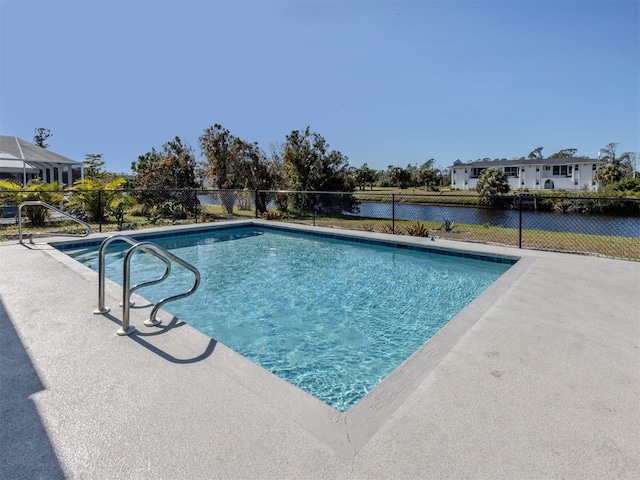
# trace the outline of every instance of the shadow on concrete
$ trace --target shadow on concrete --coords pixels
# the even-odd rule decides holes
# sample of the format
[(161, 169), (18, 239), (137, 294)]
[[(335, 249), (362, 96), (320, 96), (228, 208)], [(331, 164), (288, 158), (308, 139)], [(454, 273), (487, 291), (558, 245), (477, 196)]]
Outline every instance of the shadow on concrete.
[(170, 330), (184, 326), (186, 324), (174, 316), (171, 321), (166, 325), (160, 324), (155, 327), (159, 331), (151, 332), (142, 332), (137, 329), (129, 335), (131, 339), (140, 345), (164, 359), (172, 363), (181, 364), (187, 364), (199, 362), (209, 357), (213, 352), (217, 344), (217, 340), (210, 339), (205, 349), (201, 354), (189, 359), (179, 359), (162, 350), (144, 339), (144, 337), (151, 337), (165, 333)]
[[(144, 339), (146, 337), (152, 337), (164, 334), (173, 329), (179, 328), (187, 325), (186, 323), (173, 316), (168, 324), (160, 324), (154, 327), (156, 331), (141, 331), (137, 329), (127, 336), (144, 348), (145, 348), (171, 363), (182, 364), (187, 364), (199, 362), (209, 357), (213, 352), (217, 344), (217, 340), (211, 339), (202, 353), (190, 359), (180, 359), (175, 357), (149, 342)], [(109, 312), (101, 315), (111, 321), (116, 325), (121, 326), (121, 320), (114, 316)]]
[(35, 405), (29, 396), (44, 389), (44, 388), (3, 304), (0, 299), (0, 366), (0, 440), (0, 479), (47, 479), (56, 480), (65, 478), (64, 474)]

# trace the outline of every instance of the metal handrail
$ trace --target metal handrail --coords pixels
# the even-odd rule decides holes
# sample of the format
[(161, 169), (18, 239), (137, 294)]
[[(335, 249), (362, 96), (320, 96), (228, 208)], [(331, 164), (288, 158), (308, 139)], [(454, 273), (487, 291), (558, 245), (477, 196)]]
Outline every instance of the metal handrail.
[(36, 235), (43, 235), (44, 233), (53, 234), (57, 236), (76, 237), (85, 237), (92, 233), (92, 228), (88, 223), (83, 221), (64, 211), (42, 201), (26, 201), (18, 204), (18, 223), (19, 243), (23, 245), (22, 234), (22, 206), (42, 206), (54, 211), (86, 227), (88, 231), (84, 234), (68, 234), (53, 232), (43, 232), (30, 234), (30, 243), (33, 244), (33, 237)]
[[(116, 241), (123, 241), (132, 246), (136, 245), (139, 241), (131, 237), (121, 234), (114, 234), (105, 239), (101, 244), (98, 255), (98, 271), (99, 275), (98, 284), (98, 308), (92, 313), (97, 314), (103, 314), (110, 311), (109, 307), (105, 307), (105, 259), (107, 246)], [(169, 276), (171, 268), (171, 263), (166, 257), (159, 255), (154, 251), (145, 249), (146, 253), (150, 253), (165, 263), (165, 272), (160, 278), (135, 285), (130, 289), (130, 294), (139, 288), (156, 284), (161, 282)]]
[(157, 313), (162, 306), (168, 302), (184, 298), (195, 292), (200, 283), (200, 274), (197, 268), (163, 248), (151, 242), (141, 242), (134, 245), (127, 251), (124, 261), (123, 284), (123, 304), (122, 326), (116, 333), (119, 335), (128, 335), (134, 331), (135, 327), (129, 325), (129, 321), (130, 305), (128, 300), (131, 293), (130, 285), (130, 263), (132, 255), (139, 249), (145, 251), (152, 250), (156, 253), (176, 262), (194, 273), (195, 279), (193, 286), (187, 292), (164, 298), (157, 303), (152, 310), (149, 319), (145, 321), (145, 325), (154, 325), (160, 322), (155, 318)]

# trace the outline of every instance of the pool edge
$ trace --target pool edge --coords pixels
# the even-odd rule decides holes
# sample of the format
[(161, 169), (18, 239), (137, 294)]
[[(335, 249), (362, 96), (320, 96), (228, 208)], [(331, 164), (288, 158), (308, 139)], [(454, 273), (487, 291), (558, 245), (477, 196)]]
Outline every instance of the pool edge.
[[(216, 368), (221, 369), (241, 385), (292, 419), (337, 452), (350, 458), (358, 452), (413, 392), (419, 383), (423, 381), (501, 295), (531, 266), (535, 259), (525, 258), (521, 255), (491, 253), (492, 256), (514, 260), (514, 264), (483, 292), (364, 397), (346, 412), (340, 412), (242, 356), (221, 343), (217, 353), (210, 357)], [(484, 245), (475, 245), (471, 248), (452, 247), (449, 242), (439, 242), (435, 245), (429, 244), (429, 238), (411, 237), (399, 238), (395, 235), (288, 224), (277, 224), (276, 229), (309, 232), (321, 232), (331, 236), (364, 238), (369, 236), (382, 241), (425, 246), (432, 248), (476, 254), (491, 247)], [(257, 220), (236, 221), (184, 226), (179, 229), (180, 233), (203, 230), (234, 228), (251, 225), (273, 227), (273, 222)], [(47, 254), (60, 255), (57, 260), (69, 267), (69, 262), (62, 262), (61, 257), (81, 266), (56, 247), (60, 245), (80, 243), (76, 241), (52, 239), (46, 243), (54, 248)], [(93, 234), (88, 241), (106, 238), (116, 233), (145, 237), (168, 229), (164, 227), (152, 231), (114, 232)], [(83, 276), (88, 279), (98, 274), (82, 265)], [(112, 281), (107, 290), (115, 296), (119, 286)], [(187, 329), (209, 339), (209, 337), (187, 324)], [(169, 312), (159, 311), (162, 318), (173, 317)], [(141, 319), (136, 319), (136, 325), (142, 325)]]

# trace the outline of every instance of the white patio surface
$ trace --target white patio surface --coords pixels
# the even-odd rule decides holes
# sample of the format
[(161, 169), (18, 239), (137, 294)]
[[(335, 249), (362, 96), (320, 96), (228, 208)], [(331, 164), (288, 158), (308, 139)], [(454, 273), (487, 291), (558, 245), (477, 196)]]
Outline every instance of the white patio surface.
[(434, 242), (440, 246), (522, 257), (524, 261), (508, 283), (466, 313), (472, 325), (407, 386), (407, 395), (393, 403), (394, 384), (380, 391), (379, 402), (370, 402), (371, 414), (340, 414), (252, 364), (227, 348), (163, 313), (163, 329), (142, 326), (149, 309), (133, 309), (132, 322), (139, 330), (130, 337), (117, 337), (119, 289), (110, 282), (107, 293), (110, 315), (93, 315), (97, 302), (97, 274), (39, 240), (37, 245), (0, 244), (0, 479), (166, 479), (255, 478), (364, 479), (469, 478), (473, 479), (640, 478), (640, 262), (441, 241)]

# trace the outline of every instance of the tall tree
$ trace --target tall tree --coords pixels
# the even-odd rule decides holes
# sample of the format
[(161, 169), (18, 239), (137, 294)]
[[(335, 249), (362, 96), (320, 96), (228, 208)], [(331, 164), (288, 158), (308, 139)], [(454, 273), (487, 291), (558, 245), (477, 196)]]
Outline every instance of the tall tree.
[[(325, 139), (318, 133), (310, 131), (310, 126), (303, 131), (293, 130), (286, 138), (283, 155), (283, 166), (284, 176), (288, 189), (302, 192), (319, 191), (353, 192), (355, 188), (355, 181), (349, 171), (348, 158), (338, 151), (334, 150), (329, 151), (329, 146)], [(313, 206), (324, 213), (341, 213), (345, 211), (351, 212), (356, 210), (357, 202), (352, 195), (330, 196), (323, 196), (320, 202), (317, 197), (302, 194), (290, 196), (288, 208), (309, 211)]]
[(214, 185), (220, 189), (228, 189), (237, 188), (240, 178), (240, 174), (236, 179), (236, 171), (240, 168), (239, 150), (236, 146), (240, 139), (232, 135), (229, 130), (224, 128), (219, 124), (215, 124), (211, 127), (207, 128), (199, 138), (199, 143), (203, 156), (208, 160), (208, 167), (207, 176), (212, 180)]
[(449, 167), (441, 170), (437, 170), (437, 181), (438, 185), (445, 186), (449, 186), (451, 183), (451, 175)]
[[(271, 188), (274, 180), (272, 177), (277, 169), (271, 169), (269, 165), (270, 161), (265, 153), (259, 147), (257, 143), (251, 143), (231, 134), (229, 130), (224, 128), (220, 124), (216, 124), (211, 127), (207, 128), (199, 138), (199, 143), (203, 156), (207, 159), (208, 167), (207, 174), (217, 188), (224, 189), (238, 189), (243, 188), (254, 189), (258, 188), (263, 189)], [(275, 152), (276, 157), (280, 154)]]
[(543, 147), (538, 147), (529, 153), (527, 158), (530, 159), (540, 159), (544, 158), (542, 153)]
[(108, 175), (104, 168), (105, 162), (102, 158), (103, 154), (85, 154), (85, 159), (83, 163), (84, 178), (99, 179), (104, 179)]
[(602, 161), (607, 163), (598, 169), (595, 175), (595, 179), (600, 182), (605, 186), (617, 182), (627, 177), (633, 176), (635, 168), (635, 161), (636, 155), (632, 152), (626, 152), (617, 157), (616, 154), (618, 143), (613, 142), (608, 144), (600, 150), (599, 156)]
[(35, 129), (35, 131), (33, 139), (33, 143), (38, 146), (45, 149), (49, 147), (49, 144), (45, 143), (47, 139), (53, 136), (52, 132), (47, 128), (40, 127)]
[[(199, 144), (203, 155), (207, 160), (207, 175), (218, 189), (235, 189), (268, 190), (278, 183), (278, 178), (280, 170), (279, 160), (279, 153), (275, 146), (272, 150), (272, 161), (270, 161), (264, 151), (260, 149), (257, 143), (250, 143), (232, 134), (220, 124), (215, 124), (205, 130), (199, 138)], [(221, 199), (228, 213), (232, 213), (235, 201), (234, 192), (220, 192)], [(261, 212), (266, 211), (267, 197), (264, 193), (258, 196), (257, 210)]]
[(411, 184), (412, 176), (410, 170), (406, 168), (390, 165), (388, 167), (389, 177), (391, 182), (396, 185), (397, 188), (403, 189), (408, 188)]
[(434, 167), (435, 159), (431, 158), (421, 165), (418, 172), (418, 179), (420, 183), (425, 186), (425, 189), (434, 188), (437, 182), (438, 170)]
[(500, 199), (496, 196), (508, 193), (510, 189), (508, 181), (508, 174), (499, 168), (487, 168), (481, 172), (480, 176), (477, 183), (476, 189), (482, 197), (481, 202), (490, 205), (499, 205)]
[(549, 158), (572, 158), (576, 156), (577, 150), (576, 148), (567, 148), (559, 151), (551, 155)]
[(137, 189), (145, 190), (136, 192), (136, 199), (145, 206), (147, 210), (170, 202), (171, 209), (179, 208), (181, 216), (185, 216), (192, 208), (195, 201), (191, 190), (199, 186), (197, 175), (198, 164), (191, 146), (176, 136), (173, 140), (166, 143), (158, 151), (154, 148), (149, 152), (139, 156), (137, 161), (132, 162), (131, 168), (135, 173), (134, 183)]
[(371, 190), (376, 177), (376, 171), (368, 167), (368, 163), (364, 163), (361, 168), (353, 168), (352, 172), (357, 185), (360, 190), (365, 190), (367, 185), (370, 185)]

